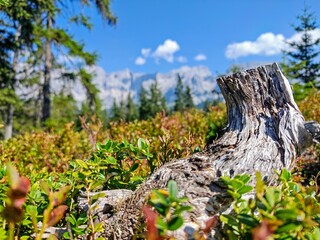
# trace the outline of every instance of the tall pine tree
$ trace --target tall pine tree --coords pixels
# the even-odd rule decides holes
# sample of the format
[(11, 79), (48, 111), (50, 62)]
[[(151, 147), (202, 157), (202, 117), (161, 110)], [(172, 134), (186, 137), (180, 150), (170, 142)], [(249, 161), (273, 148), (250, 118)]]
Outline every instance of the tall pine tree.
[(138, 119), (139, 115), (138, 109), (135, 103), (134, 103), (130, 93), (129, 93), (127, 98), (126, 107), (126, 121), (128, 122), (133, 121), (137, 119)]
[(180, 112), (184, 111), (185, 107), (185, 96), (183, 86), (182, 80), (179, 74), (177, 75), (178, 79), (176, 87), (174, 92), (176, 97), (174, 107), (174, 111), (178, 111)]
[(143, 120), (149, 118), (150, 114), (150, 103), (148, 97), (148, 92), (142, 85), (141, 88), (139, 99), (139, 118)]
[(193, 100), (192, 93), (191, 95), (191, 90), (190, 86), (187, 86), (185, 91), (184, 93), (185, 105), (185, 109), (190, 109), (195, 107)]
[(162, 93), (158, 85), (158, 81), (156, 80), (151, 84), (150, 89), (150, 111), (150, 116), (153, 117), (158, 113), (164, 110), (165, 112), (166, 110), (166, 102), (165, 98)]
[(317, 59), (320, 52), (319, 46), (320, 42), (320, 38), (315, 37), (313, 33), (318, 27), (314, 13), (310, 12), (310, 10), (305, 6), (302, 14), (297, 17), (299, 24), (294, 26), (295, 31), (302, 37), (298, 40), (287, 42), (291, 48), (289, 51), (285, 51), (285, 58), (286, 62), (282, 66), (284, 72), (289, 78), (301, 80), (302, 82), (307, 84), (311, 83), (311, 84), (315, 83), (317, 79), (320, 75), (320, 63), (318, 59)]
[(191, 89), (188, 85), (184, 91), (184, 87), (180, 75), (178, 75), (178, 80), (177, 85), (175, 89), (175, 93), (176, 97), (174, 107), (174, 111), (182, 112), (186, 110), (187, 109), (194, 108), (194, 104), (191, 92)]

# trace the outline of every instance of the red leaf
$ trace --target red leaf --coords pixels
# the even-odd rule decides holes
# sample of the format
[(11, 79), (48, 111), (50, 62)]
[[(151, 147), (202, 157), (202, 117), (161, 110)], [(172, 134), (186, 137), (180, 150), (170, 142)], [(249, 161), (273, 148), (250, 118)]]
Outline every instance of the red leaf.
[(216, 216), (214, 216), (206, 220), (205, 224), (205, 228), (203, 230), (204, 234), (209, 234), (209, 233), (212, 229), (213, 228), (217, 225), (218, 221), (218, 217)]
[(146, 220), (147, 228), (146, 239), (149, 240), (160, 240), (161, 238), (159, 236), (158, 230), (156, 226), (157, 213), (152, 210), (149, 206), (143, 206), (142, 210)]
[(61, 188), (58, 192), (54, 192), (53, 194), (53, 198), (54, 206), (57, 206), (63, 203), (65, 200), (69, 191), (72, 188), (69, 186), (65, 186)]
[(62, 205), (60, 206), (59, 206), (53, 209), (50, 214), (49, 219), (47, 223), (47, 227), (53, 226), (60, 221), (63, 217), (67, 209), (67, 207), (66, 205)]
[(10, 205), (5, 207), (2, 213), (4, 217), (8, 222), (12, 222), (16, 223), (22, 221), (24, 217), (24, 212), (22, 208), (17, 208)]
[(253, 236), (253, 240), (265, 240), (268, 238), (266, 237), (272, 236), (273, 232), (274, 232), (271, 225), (269, 225), (267, 221), (262, 221), (262, 222), (259, 226), (255, 227), (252, 231)]

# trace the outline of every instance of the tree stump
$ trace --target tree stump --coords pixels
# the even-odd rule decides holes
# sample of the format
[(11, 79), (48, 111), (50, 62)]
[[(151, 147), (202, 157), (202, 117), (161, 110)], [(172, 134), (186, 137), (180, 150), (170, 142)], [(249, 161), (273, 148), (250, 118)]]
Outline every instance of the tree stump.
[[(185, 224), (182, 229), (175, 234), (176, 239), (185, 239), (185, 232), (191, 233), (199, 228), (209, 217), (220, 214), (230, 209), (231, 200), (228, 196), (223, 184), (219, 181), (219, 177), (224, 175), (231, 176), (244, 173), (254, 176), (258, 170), (267, 184), (275, 184), (275, 170), (279, 171), (283, 168), (291, 169), (295, 164), (295, 160), (302, 151), (313, 143), (315, 135), (319, 137), (319, 126), (316, 122), (306, 123), (294, 100), (289, 82), (282, 73), (277, 64), (272, 64), (221, 77), (217, 79), (218, 84), (225, 99), (227, 107), (228, 119), (227, 126), (222, 136), (207, 147), (204, 151), (183, 159), (174, 160), (162, 166), (143, 184), (122, 203), (115, 214), (105, 221), (105, 231), (102, 236), (108, 239), (131, 239), (137, 227), (142, 220), (142, 207), (146, 202), (148, 195), (152, 189), (165, 188), (169, 179), (178, 182), (179, 194), (189, 197), (188, 204), (192, 206), (193, 210), (185, 215)], [(221, 239), (219, 228), (212, 231), (208, 239)]]

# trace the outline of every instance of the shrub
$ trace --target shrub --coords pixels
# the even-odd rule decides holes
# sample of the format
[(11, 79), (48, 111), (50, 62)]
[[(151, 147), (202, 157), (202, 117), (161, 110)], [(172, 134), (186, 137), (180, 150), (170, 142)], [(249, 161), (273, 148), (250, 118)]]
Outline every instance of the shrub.
[(246, 184), (250, 181), (250, 176), (246, 175), (238, 176), (232, 179), (228, 177), (221, 177), (222, 181), (227, 185), (228, 191), (233, 198), (233, 213), (221, 215), (220, 219), (225, 225), (225, 232), (229, 239), (310, 239), (320, 239), (320, 196), (318, 187), (315, 183), (315, 181), (311, 181), (311, 185), (304, 187), (300, 184), (293, 181), (290, 173), (285, 169), (278, 175), (281, 182), (281, 186), (266, 186), (263, 182), (259, 173), (256, 176), (256, 184), (254, 196), (249, 199), (244, 195), (252, 190), (252, 187)]

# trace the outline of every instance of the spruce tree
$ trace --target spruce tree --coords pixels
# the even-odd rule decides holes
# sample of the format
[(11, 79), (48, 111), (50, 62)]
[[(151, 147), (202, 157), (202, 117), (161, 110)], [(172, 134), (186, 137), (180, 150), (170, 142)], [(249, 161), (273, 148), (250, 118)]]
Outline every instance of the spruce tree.
[(179, 74), (177, 75), (178, 79), (176, 87), (174, 92), (176, 97), (174, 107), (174, 111), (178, 111), (181, 112), (185, 110), (185, 96), (183, 87), (182, 80)]
[(111, 117), (112, 115), (111, 119), (112, 121), (116, 121), (125, 120), (125, 114), (126, 116), (125, 109), (125, 105), (123, 100), (120, 101), (119, 106), (117, 103), (115, 99), (114, 98), (113, 104), (111, 110)]
[(185, 109), (190, 109), (195, 107), (193, 100), (193, 98), (191, 92), (191, 88), (188, 86), (187, 86), (185, 91), (184, 93), (185, 105)]
[(126, 107), (126, 121), (128, 122), (133, 121), (137, 119), (138, 119), (139, 116), (138, 109), (135, 103), (134, 103), (130, 93), (129, 93), (127, 98)]
[(302, 14), (297, 17), (299, 24), (294, 26), (295, 31), (299, 34), (301, 34), (301, 39), (294, 41), (287, 42), (291, 48), (289, 51), (285, 51), (285, 57), (287, 62), (282, 65), (285, 74), (292, 79), (296, 79), (300, 80), (304, 83), (309, 84), (309, 83), (313, 84), (317, 79), (320, 75), (320, 63), (317, 59), (320, 52), (319, 50), (320, 38), (316, 38), (312, 35), (312, 31), (317, 29), (318, 27), (314, 13), (310, 12), (308, 8), (305, 7)]
[(165, 98), (162, 93), (160, 89), (159, 90), (158, 81), (156, 80), (151, 84), (150, 89), (150, 116), (153, 117), (158, 113), (162, 111), (162, 110), (166, 110), (166, 102)]
[(141, 88), (139, 99), (139, 118), (143, 120), (149, 118), (150, 114), (150, 102), (148, 98), (148, 92), (142, 85)]

